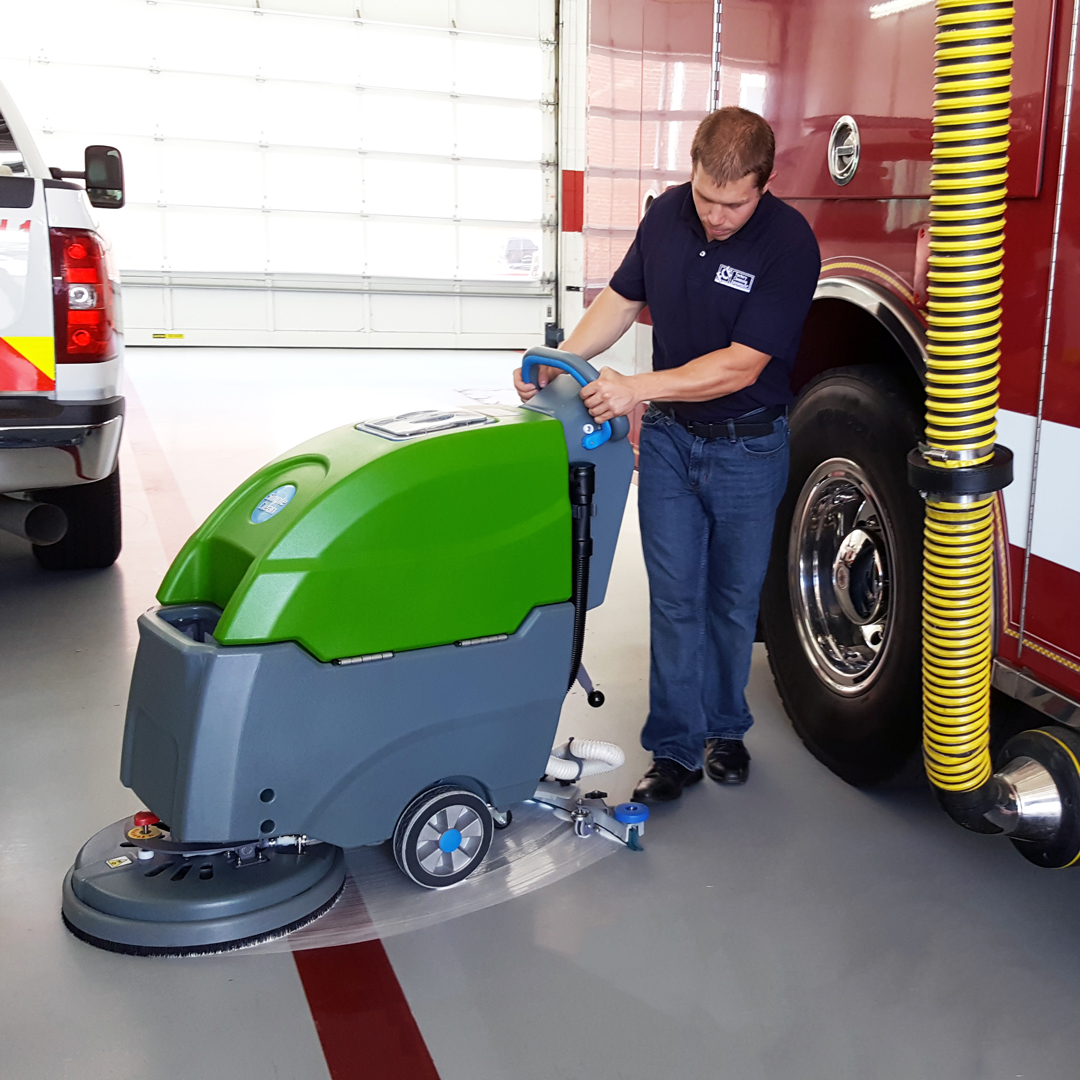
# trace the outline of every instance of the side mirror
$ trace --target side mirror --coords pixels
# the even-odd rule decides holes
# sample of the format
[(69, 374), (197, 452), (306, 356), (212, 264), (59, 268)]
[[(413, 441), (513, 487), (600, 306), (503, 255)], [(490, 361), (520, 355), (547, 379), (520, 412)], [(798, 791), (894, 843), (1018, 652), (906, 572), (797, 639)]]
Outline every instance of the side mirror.
[(92, 145), (85, 148), (85, 171), (84, 175), (87, 195), (91, 204), (98, 208), (122, 208), (125, 202), (123, 168), (121, 154), (116, 148), (102, 145)]

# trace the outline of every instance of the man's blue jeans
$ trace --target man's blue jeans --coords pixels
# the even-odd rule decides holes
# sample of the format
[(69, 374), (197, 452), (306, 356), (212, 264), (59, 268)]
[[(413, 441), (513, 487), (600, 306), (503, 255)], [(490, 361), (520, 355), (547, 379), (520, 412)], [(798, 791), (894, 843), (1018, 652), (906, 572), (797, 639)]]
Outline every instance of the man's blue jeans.
[(690, 770), (701, 766), (704, 741), (713, 737), (741, 739), (753, 722), (745, 698), (761, 590), (769, 559), (775, 512), (786, 486), (789, 460), (787, 420), (776, 421), (774, 433), (755, 438), (697, 438), (652, 406), (642, 421), (639, 461), (639, 511), (642, 545), (649, 579), (651, 631), (650, 709), (641, 744), (657, 758), (671, 758)]

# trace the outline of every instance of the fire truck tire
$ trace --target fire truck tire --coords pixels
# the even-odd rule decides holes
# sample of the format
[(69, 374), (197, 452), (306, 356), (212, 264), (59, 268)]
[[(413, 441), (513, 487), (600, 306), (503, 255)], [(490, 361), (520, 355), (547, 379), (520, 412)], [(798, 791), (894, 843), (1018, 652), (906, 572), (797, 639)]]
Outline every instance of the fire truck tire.
[(803, 391), (791, 413), (791, 468), (788, 489), (778, 511), (770, 565), (762, 595), (761, 621), (773, 677), (793, 726), (810, 751), (838, 776), (859, 787), (879, 784), (901, 772), (919, 745), (921, 724), (920, 688), (922, 500), (907, 483), (905, 458), (921, 436), (921, 412), (917, 388), (885, 368), (868, 365), (834, 369), (813, 380)]
[(112, 566), (121, 550), (121, 496), (118, 466), (111, 475), (100, 481), (63, 488), (41, 490), (33, 493), (36, 499), (59, 506), (68, 516), (67, 534), (58, 542), (48, 546), (34, 545), (32, 550), (39, 564), (49, 570), (99, 569)]

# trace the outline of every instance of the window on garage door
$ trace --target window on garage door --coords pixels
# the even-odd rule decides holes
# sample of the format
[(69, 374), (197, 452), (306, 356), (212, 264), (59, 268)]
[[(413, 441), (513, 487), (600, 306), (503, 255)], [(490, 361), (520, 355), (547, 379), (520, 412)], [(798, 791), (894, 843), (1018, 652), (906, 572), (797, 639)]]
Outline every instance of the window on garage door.
[(27, 119), (49, 164), (77, 169), (87, 142), (112, 142), (124, 153), (129, 204), (107, 220), (121, 271), (306, 274), (529, 281), (553, 270), (553, 244), (542, 223), (554, 210), (554, 4), (549, 0), (266, 0), (243, 6), (172, 0), (52, 0), (47, 4), (16, 5), (5, 14), (0, 46), (5, 81)]

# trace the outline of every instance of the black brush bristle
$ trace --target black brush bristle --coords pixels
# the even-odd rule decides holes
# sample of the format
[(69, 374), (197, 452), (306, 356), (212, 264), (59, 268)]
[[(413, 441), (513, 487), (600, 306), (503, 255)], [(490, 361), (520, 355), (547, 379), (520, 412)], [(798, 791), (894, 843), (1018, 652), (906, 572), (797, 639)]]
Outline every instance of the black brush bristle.
[(266, 943), (285, 936), (310, 924), (327, 912), (340, 899), (345, 882), (329, 900), (309, 914), (286, 925), (261, 934), (224, 942), (186, 947), (182, 946), (159, 947), (126, 944), (96, 937), (83, 931), (71, 923), (65, 914), (61, 913), (63, 924), (77, 939), (100, 949), (119, 954), (146, 957), (175, 958), (224, 954)]

